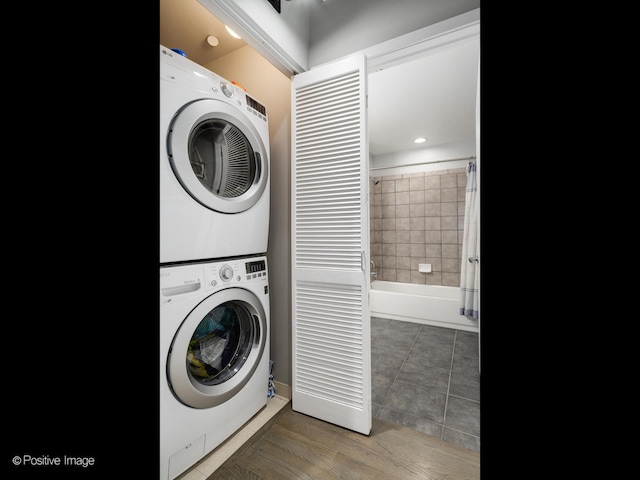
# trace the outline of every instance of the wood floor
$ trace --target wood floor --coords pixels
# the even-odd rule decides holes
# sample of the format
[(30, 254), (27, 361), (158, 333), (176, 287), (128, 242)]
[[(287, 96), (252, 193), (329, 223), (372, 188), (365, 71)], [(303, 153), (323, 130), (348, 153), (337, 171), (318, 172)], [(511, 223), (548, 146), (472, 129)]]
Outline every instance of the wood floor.
[(373, 418), (373, 429), (368, 437), (293, 411), (290, 402), (273, 418), (206, 480), (315, 480), (338, 479), (387, 480), (474, 480), (480, 478), (480, 457), (478, 453), (396, 424)]

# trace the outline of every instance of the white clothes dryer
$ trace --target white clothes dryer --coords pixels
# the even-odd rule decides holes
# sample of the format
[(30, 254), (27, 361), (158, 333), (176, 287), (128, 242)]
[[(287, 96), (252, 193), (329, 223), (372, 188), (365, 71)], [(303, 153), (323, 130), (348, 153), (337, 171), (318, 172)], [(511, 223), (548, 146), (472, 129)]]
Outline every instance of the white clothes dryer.
[(243, 89), (160, 44), (160, 264), (262, 254), (267, 252), (270, 201), (269, 136), (266, 107), (251, 96)]
[(266, 405), (268, 395), (269, 373), (270, 308), (266, 256), (259, 256), (160, 267), (160, 480), (171, 480), (192, 466), (233, 434)]

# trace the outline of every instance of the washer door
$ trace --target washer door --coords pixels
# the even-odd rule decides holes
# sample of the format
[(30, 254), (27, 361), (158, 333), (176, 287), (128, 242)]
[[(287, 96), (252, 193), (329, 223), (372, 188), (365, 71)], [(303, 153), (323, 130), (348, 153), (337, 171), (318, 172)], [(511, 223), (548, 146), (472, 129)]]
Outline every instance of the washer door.
[(180, 183), (193, 198), (207, 208), (222, 213), (239, 213), (250, 208), (259, 201), (266, 188), (268, 176), (268, 154), (257, 130), (253, 124), (241, 114), (237, 108), (215, 99), (205, 99), (190, 103), (176, 114), (169, 128), (167, 147), (170, 163)]
[(177, 331), (168, 354), (167, 365), (168, 380), (174, 394), (182, 403), (195, 408), (209, 408), (220, 404), (230, 399), (250, 380), (262, 357), (265, 346), (267, 330), (267, 318), (260, 301), (254, 294), (247, 290), (239, 288), (229, 288), (215, 293), (205, 299), (190, 312)]

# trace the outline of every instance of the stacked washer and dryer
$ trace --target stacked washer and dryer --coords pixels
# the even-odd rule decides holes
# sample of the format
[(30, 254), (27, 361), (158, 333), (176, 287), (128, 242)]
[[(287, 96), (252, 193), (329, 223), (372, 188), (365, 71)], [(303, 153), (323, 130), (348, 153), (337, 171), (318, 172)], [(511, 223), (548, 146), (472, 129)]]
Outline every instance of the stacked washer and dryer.
[(189, 60), (179, 53), (160, 44), (160, 479), (171, 480), (186, 470), (227, 439), (266, 405), (269, 376), (270, 311), (266, 254), (268, 241), (270, 190), (268, 122), (266, 108), (242, 88)]

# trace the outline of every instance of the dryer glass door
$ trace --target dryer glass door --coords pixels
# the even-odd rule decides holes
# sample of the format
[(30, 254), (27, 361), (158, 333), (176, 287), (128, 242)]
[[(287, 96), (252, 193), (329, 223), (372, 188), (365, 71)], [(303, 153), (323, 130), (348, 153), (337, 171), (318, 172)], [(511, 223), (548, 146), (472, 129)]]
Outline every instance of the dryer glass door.
[(248, 210), (262, 198), (268, 184), (268, 153), (259, 133), (255, 126), (240, 114), (239, 110), (223, 102), (213, 99), (206, 99), (193, 102), (178, 112), (172, 121), (167, 142), (167, 148), (172, 168), (178, 180), (185, 190), (198, 202), (209, 209), (223, 213), (238, 213)]
[(219, 197), (229, 199), (238, 197), (246, 193), (252, 185), (258, 168), (255, 158), (256, 154), (246, 136), (234, 125), (221, 119), (207, 119), (195, 127), (189, 142), (189, 155), (191, 167), (196, 177), (205, 188), (213, 194)]

